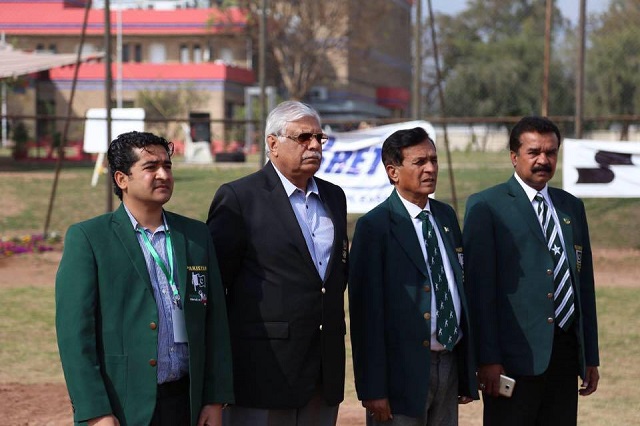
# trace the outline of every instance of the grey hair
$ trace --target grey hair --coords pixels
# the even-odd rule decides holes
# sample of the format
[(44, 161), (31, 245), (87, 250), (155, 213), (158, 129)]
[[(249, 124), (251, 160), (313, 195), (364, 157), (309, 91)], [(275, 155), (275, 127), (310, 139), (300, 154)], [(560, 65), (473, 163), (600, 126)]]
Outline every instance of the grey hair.
[(269, 114), (266, 120), (265, 135), (265, 151), (268, 155), (270, 151), (267, 139), (269, 135), (280, 135), (282, 131), (284, 131), (289, 122), (301, 120), (306, 117), (311, 117), (317, 120), (320, 125), (321, 123), (320, 117), (317, 111), (308, 105), (297, 101), (284, 101), (274, 108)]

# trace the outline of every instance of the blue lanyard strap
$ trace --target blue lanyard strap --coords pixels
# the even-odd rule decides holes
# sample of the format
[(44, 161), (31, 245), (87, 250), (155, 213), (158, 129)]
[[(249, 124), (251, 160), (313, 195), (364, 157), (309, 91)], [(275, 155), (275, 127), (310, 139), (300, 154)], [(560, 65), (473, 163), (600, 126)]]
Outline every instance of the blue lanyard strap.
[(171, 239), (169, 230), (165, 221), (166, 248), (168, 261), (169, 265), (167, 270), (167, 266), (151, 243), (145, 231), (139, 227), (136, 230), (142, 235), (145, 245), (152, 256), (155, 262), (163, 272), (167, 279), (173, 295), (173, 303), (181, 310), (181, 302), (180, 297), (173, 275), (173, 252)]

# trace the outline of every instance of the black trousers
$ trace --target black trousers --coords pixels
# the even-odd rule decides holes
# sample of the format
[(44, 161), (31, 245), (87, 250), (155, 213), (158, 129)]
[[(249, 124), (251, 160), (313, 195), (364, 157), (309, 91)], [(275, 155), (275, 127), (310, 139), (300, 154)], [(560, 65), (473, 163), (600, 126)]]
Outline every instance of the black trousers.
[(575, 331), (565, 332), (556, 327), (552, 352), (548, 369), (540, 376), (511, 376), (517, 381), (511, 398), (483, 396), (484, 408), (483, 420), (485, 426), (575, 426), (577, 422), (578, 388), (578, 345)]
[(157, 395), (156, 404), (150, 426), (190, 426), (190, 420), (189, 378), (187, 376), (177, 381), (159, 384), (157, 390)]

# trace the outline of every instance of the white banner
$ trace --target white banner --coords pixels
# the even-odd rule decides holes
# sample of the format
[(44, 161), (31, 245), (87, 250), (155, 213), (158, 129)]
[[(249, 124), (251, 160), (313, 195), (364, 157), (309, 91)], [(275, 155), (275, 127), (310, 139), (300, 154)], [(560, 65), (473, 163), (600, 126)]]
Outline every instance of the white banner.
[(381, 157), (382, 146), (384, 141), (389, 135), (398, 130), (422, 127), (435, 142), (436, 138), (434, 127), (428, 122), (424, 121), (412, 121), (340, 133), (329, 133), (329, 140), (323, 148), (323, 157), (321, 166), (317, 176), (342, 187), (347, 197), (347, 207), (348, 213), (365, 213), (383, 201), (389, 196), (393, 189), (388, 179)]
[(640, 197), (640, 142), (619, 142), (587, 140), (564, 139), (563, 144), (563, 188), (574, 195), (580, 197), (587, 197), (616, 198), (620, 197), (631, 198)]
[[(92, 108), (87, 110), (86, 115), (83, 150), (88, 153), (107, 153), (108, 146), (111, 141), (107, 141), (106, 108)], [(111, 108), (112, 119), (111, 126), (111, 134), (112, 140), (121, 134), (132, 131), (144, 132), (144, 124), (145, 112), (143, 108)]]

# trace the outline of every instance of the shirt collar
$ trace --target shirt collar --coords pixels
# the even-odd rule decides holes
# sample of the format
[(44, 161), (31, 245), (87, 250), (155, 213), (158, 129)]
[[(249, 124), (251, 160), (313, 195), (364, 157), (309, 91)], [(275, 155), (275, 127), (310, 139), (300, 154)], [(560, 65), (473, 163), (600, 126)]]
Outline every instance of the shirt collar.
[(416, 218), (422, 211), (426, 211), (430, 212), (430, 203), (428, 199), (424, 209), (421, 208), (415, 204), (403, 198), (401, 194), (397, 191), (396, 191), (402, 203), (405, 207), (411, 218)]
[[(271, 162), (278, 176), (284, 187), (286, 193), (289, 198), (298, 188), (285, 177), (279, 170), (273, 162)], [(312, 176), (308, 181), (305, 195), (307, 196), (312, 193), (320, 197), (320, 196), (315, 179)]]
[(517, 173), (514, 173), (514, 176), (525, 192), (530, 202), (533, 202), (535, 196), (539, 193), (541, 193), (547, 201), (550, 200), (548, 192), (548, 186), (547, 184), (539, 191), (533, 188), (528, 185), (521, 179)]
[[(133, 227), (136, 231), (139, 229), (144, 229), (135, 218), (127, 207), (123, 201), (123, 205), (126, 212), (130, 220)], [(165, 215), (163, 210), (162, 215), (163, 213), (163, 224), (159, 227), (157, 228), (155, 232), (168, 230), (168, 224), (167, 224)]]

